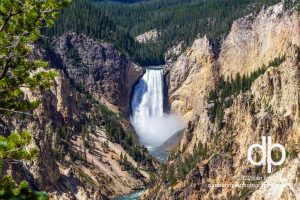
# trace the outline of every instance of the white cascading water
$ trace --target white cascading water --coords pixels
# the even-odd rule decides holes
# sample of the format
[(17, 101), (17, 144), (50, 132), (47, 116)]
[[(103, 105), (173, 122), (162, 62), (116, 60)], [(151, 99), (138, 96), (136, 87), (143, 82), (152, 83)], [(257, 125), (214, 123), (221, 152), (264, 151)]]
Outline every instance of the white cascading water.
[(163, 77), (163, 69), (159, 68), (152, 68), (146, 68), (146, 72), (143, 76), (139, 81), (135, 87), (131, 105), (132, 109), (131, 122), (140, 138), (142, 144), (153, 146), (159, 145), (171, 137), (175, 133), (180, 130), (184, 129), (184, 126), (180, 119), (175, 115), (171, 114), (167, 114), (163, 112), (163, 88), (164, 84)]

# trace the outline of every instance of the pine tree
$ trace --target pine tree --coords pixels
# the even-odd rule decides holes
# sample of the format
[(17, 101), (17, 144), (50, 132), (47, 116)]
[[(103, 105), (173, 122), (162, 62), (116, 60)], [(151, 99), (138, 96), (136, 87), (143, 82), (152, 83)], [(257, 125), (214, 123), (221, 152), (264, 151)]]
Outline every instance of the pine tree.
[(123, 164), (123, 153), (121, 151), (120, 158), (120, 164)]
[(127, 165), (128, 159), (127, 160), (127, 155), (125, 153), (123, 161), (124, 165)]
[[(40, 36), (40, 29), (44, 27), (53, 25), (54, 21), (58, 16), (59, 10), (69, 4), (69, 0), (12, 0), (1, 0), (0, 3), (0, 135), (0, 168), (1, 173), (3, 162), (26, 160), (30, 160), (34, 158), (39, 151), (35, 148), (30, 148), (26, 147), (31, 141), (31, 136), (26, 130), (19, 133), (11, 131), (5, 120), (9, 119), (8, 114), (18, 111), (31, 111), (38, 107), (40, 102), (38, 99), (32, 101), (24, 98), (24, 94), (21, 88), (27, 88), (32, 91), (47, 89), (53, 81), (56, 74), (53, 70), (46, 70), (48, 64), (43, 61), (31, 58), (34, 44)], [(0, 199), (46, 199), (48, 194), (34, 192), (29, 189), (28, 183), (22, 182), (18, 187), (15, 181), (9, 175), (1, 174), (0, 187)]]

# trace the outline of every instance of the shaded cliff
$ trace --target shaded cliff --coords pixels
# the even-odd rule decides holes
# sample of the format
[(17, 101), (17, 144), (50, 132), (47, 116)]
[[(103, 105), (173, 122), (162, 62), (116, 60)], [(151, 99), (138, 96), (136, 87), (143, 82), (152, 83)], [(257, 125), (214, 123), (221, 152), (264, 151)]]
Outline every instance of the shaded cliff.
[(129, 115), (129, 106), (130, 96), (133, 85), (143, 73), (142, 68), (135, 64), (125, 56), (119, 53), (111, 44), (101, 43), (84, 35), (77, 35), (74, 33), (67, 33), (57, 38), (53, 43), (54, 49), (62, 59), (62, 62), (70, 78), (76, 82), (80, 88), (84, 88), (99, 100), (106, 104), (116, 106), (119, 110), (125, 114)]
[(134, 190), (144, 188), (150, 180), (150, 172), (154, 170), (155, 163), (144, 147), (139, 146), (135, 134), (128, 121), (119, 111), (124, 113), (128, 112), (130, 90), (143, 71), (127, 58), (119, 53), (110, 45), (94, 41), (84, 36), (77, 36), (73, 34), (66, 34), (54, 42), (56, 46), (38, 45), (34, 51), (35, 56), (49, 61), (51, 67), (57, 71), (58, 75), (55, 79), (53, 87), (48, 91), (40, 93), (26, 93), (27, 98), (41, 100), (41, 106), (34, 111), (34, 117), (20, 115), (16, 115), (10, 125), (17, 130), (27, 129), (32, 133), (34, 140), (33, 144), (41, 151), (38, 157), (30, 163), (7, 164), (5, 170), (11, 171), (17, 180), (28, 180), (32, 188), (49, 192), (50, 199), (107, 199), (111, 197), (131, 192)]

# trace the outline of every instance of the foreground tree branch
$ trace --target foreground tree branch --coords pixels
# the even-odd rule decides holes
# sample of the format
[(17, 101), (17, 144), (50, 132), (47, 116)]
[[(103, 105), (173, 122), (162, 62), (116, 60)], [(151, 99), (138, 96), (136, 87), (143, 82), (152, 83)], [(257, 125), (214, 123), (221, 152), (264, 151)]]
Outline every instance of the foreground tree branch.
[(32, 137), (27, 131), (15, 132), (10, 132), (13, 127), (9, 127), (7, 121), (16, 115), (13, 114), (19, 114), (34, 115), (29, 113), (39, 106), (39, 100), (32, 100), (26, 99), (22, 87), (26, 86), (32, 92), (43, 89), (49, 88), (55, 77), (55, 73), (47, 68), (49, 63), (36, 59), (32, 55), (32, 49), (35, 43), (41, 36), (40, 30), (44, 27), (53, 25), (54, 21), (58, 16), (60, 10), (69, 4), (70, 0), (0, 0), (0, 109), (0, 125), (2, 129), (0, 135), (0, 199), (47, 199), (47, 194), (38, 195), (32, 192), (27, 182), (22, 182), (20, 188), (27, 193), (22, 193), (11, 176), (3, 174), (2, 170), (3, 162), (20, 162), (26, 160), (32, 160), (38, 153), (37, 149), (28, 147)]

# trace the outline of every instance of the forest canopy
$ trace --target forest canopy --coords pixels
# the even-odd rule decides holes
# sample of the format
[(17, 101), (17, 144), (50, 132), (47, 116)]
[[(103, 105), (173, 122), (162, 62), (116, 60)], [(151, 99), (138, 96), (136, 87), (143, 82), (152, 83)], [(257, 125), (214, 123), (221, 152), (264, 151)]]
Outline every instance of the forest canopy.
[[(117, 48), (131, 57), (136, 62), (142, 65), (155, 65), (164, 64), (164, 54), (166, 50), (182, 41), (187, 45), (190, 45), (196, 37), (206, 35), (213, 40), (218, 41), (227, 35), (230, 29), (232, 22), (241, 17), (251, 13), (257, 13), (265, 5), (271, 5), (280, 1), (278, 0), (203, 0), (159, 0), (141, 1), (137, 2), (133, 1), (113, 1), (91, 0), (74, 0), (72, 6), (63, 11), (62, 16), (56, 23), (54, 28), (46, 32), (50, 36), (58, 36), (68, 31), (74, 31), (78, 33), (84, 33), (94, 38), (114, 44)], [(140, 44), (135, 41), (135, 37), (152, 29), (157, 29), (160, 33), (158, 40), (155, 42), (149, 42), (145, 44)]]

